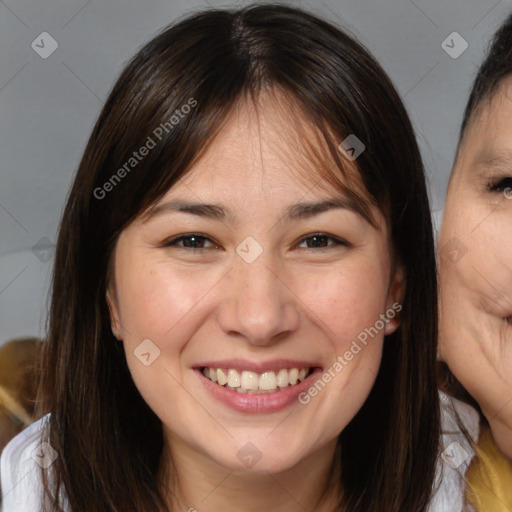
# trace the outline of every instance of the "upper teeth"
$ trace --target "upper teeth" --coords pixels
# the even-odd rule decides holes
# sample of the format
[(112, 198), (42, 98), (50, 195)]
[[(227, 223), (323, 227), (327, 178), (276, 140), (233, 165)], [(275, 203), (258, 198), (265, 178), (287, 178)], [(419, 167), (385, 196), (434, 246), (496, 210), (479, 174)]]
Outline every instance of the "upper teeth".
[(238, 371), (234, 369), (210, 368), (204, 368), (203, 373), (206, 377), (222, 386), (227, 386), (229, 388), (239, 388), (236, 390), (242, 392), (250, 390), (274, 391), (285, 388), (289, 385), (294, 385), (305, 379), (308, 374), (308, 368), (300, 368), (282, 369), (277, 372), (271, 371), (267, 371), (260, 374), (250, 371)]

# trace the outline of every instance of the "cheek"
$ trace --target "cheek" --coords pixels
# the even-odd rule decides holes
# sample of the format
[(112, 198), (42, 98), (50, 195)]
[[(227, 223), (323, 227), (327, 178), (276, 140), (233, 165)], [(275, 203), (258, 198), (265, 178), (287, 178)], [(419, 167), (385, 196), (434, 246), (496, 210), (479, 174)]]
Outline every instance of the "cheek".
[(337, 354), (342, 353), (346, 348), (360, 333), (376, 324), (380, 316), (386, 310), (388, 279), (388, 268), (385, 262), (376, 261), (370, 265), (353, 265), (342, 270), (334, 270), (326, 271), (319, 275), (312, 274), (300, 275), (300, 282), (296, 282), (295, 289), (300, 290), (300, 296), (315, 317), (321, 320), (327, 334), (331, 340)]
[(487, 312), (497, 317), (504, 318), (512, 315), (512, 240), (510, 236), (512, 225), (505, 229), (504, 225), (495, 224), (476, 242), (473, 250), (476, 256), (471, 260), (473, 275), (478, 275), (479, 279), (476, 289), (482, 298), (482, 308)]
[[(511, 372), (512, 368), (511, 331), (503, 319), (512, 313), (512, 242), (509, 234), (512, 223), (510, 204), (504, 203), (493, 209), (482, 205), (460, 202), (459, 209), (450, 208), (446, 224), (443, 228), (443, 238), (440, 251), (441, 277), (441, 308), (440, 339), (441, 355), (460, 382), (480, 404), (484, 411), (491, 411), (489, 417), (493, 416), (510, 400), (512, 385)], [(463, 248), (456, 261), (450, 261), (449, 252), (445, 247), (450, 245)]]
[(505, 317), (512, 314), (512, 243), (510, 242), (509, 229), (495, 219), (465, 238), (464, 242), (467, 252), (456, 265), (450, 266), (468, 299), (478, 308), (499, 317)]
[(132, 339), (151, 338), (161, 340), (172, 338), (169, 334), (179, 323), (184, 317), (196, 307), (218, 279), (218, 276), (188, 269), (175, 270), (166, 262), (149, 262), (139, 265), (119, 265), (118, 275), (122, 277), (118, 281), (118, 292), (120, 303), (120, 316), (123, 327)]
[[(500, 317), (504, 317), (512, 314), (512, 240), (509, 234), (512, 227), (512, 216), (509, 211), (502, 211), (498, 208), (489, 215), (487, 209), (474, 207), (461, 212), (455, 221), (449, 223), (449, 234), (443, 242), (445, 246), (441, 249), (441, 255), (446, 260), (441, 262), (441, 267), (443, 271), (442, 279), (446, 280), (451, 290), (460, 293), (477, 308)], [(459, 253), (458, 258), (451, 262), (447, 259), (450, 245)]]

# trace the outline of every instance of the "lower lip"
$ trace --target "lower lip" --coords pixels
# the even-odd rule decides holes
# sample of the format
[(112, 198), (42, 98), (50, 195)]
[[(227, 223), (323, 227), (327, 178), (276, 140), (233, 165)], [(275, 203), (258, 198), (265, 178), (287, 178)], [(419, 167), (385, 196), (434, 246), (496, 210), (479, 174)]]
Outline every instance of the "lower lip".
[(214, 398), (235, 410), (241, 412), (254, 414), (263, 413), (270, 413), (280, 411), (288, 407), (297, 402), (299, 394), (307, 390), (315, 382), (317, 377), (323, 371), (319, 368), (315, 368), (311, 374), (303, 381), (298, 384), (288, 387), (280, 391), (274, 393), (260, 394), (248, 394), (236, 392), (219, 385), (204, 376), (200, 369), (195, 369), (195, 373), (197, 374), (202, 384), (211, 394)]

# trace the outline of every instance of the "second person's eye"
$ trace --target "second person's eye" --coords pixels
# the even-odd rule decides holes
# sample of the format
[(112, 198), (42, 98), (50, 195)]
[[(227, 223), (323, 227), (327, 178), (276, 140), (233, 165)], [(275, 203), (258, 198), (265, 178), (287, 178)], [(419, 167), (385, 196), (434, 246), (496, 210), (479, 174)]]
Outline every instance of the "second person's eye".
[(512, 177), (505, 177), (505, 178), (497, 180), (496, 182), (492, 183), (489, 184), (488, 187), (491, 192), (503, 193), (507, 190), (512, 190)]

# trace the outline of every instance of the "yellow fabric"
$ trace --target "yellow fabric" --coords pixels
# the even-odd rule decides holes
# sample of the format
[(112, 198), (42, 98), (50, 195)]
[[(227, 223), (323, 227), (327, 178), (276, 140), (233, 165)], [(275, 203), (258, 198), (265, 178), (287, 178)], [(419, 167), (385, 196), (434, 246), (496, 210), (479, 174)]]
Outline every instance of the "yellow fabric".
[(466, 481), (467, 485), (466, 498), (477, 512), (512, 512), (512, 463), (499, 452), (494, 442), (489, 429), (485, 429), (481, 435), (476, 450), (477, 456), (472, 462), (466, 474)]

